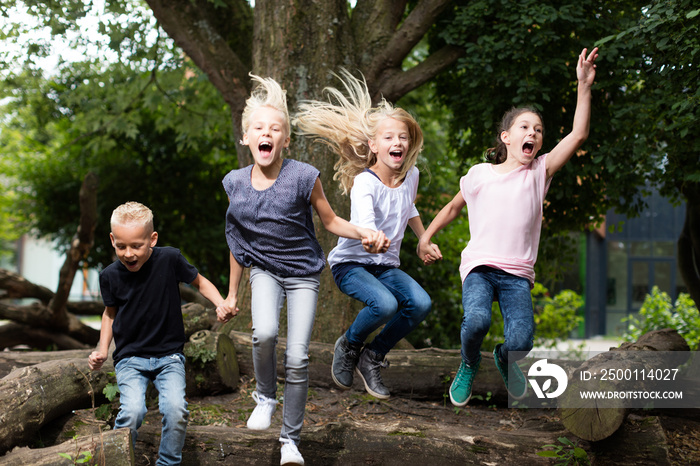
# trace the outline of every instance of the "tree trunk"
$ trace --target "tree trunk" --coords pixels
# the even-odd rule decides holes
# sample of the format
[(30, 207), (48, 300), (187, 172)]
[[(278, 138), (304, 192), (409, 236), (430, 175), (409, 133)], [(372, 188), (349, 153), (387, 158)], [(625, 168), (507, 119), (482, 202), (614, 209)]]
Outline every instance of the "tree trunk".
[(81, 358), (46, 362), (16, 370), (0, 380), (0, 454), (17, 445), (26, 445), (34, 440), (36, 432), (46, 423), (73, 410), (90, 407), (93, 393), (101, 394), (104, 387), (109, 381), (106, 374), (107, 368), (92, 373), (87, 366), (87, 358)]
[[(570, 406), (574, 404), (574, 397), (579, 396), (579, 390), (582, 384), (581, 379), (581, 371), (588, 371), (593, 374), (601, 373), (601, 368), (610, 368), (608, 361), (615, 359), (615, 369), (643, 369), (649, 361), (653, 359), (653, 353), (660, 351), (666, 352), (671, 351), (688, 352), (689, 348), (684, 339), (679, 335), (675, 329), (663, 329), (644, 334), (636, 343), (625, 343), (618, 348), (614, 348), (608, 352), (597, 355), (582, 364), (570, 376), (566, 392), (558, 399), (560, 406)], [(591, 399), (581, 408), (559, 408), (560, 416), (564, 425), (571, 433), (585, 440), (596, 441), (607, 438), (617, 431), (628, 415), (630, 410), (626, 408), (624, 400), (619, 400), (619, 405), (612, 407), (598, 407), (599, 401)], [(629, 353), (629, 358), (619, 352), (638, 352), (647, 351), (649, 355), (640, 360), (635, 353)], [(687, 353), (682, 353), (676, 363), (680, 366), (688, 357)], [(635, 390), (644, 389), (643, 382), (636, 381)], [(618, 389), (613, 387), (607, 387), (601, 381), (601, 390)], [(578, 399), (575, 404), (580, 405)]]
[[(394, 101), (428, 81), (452, 64), (463, 54), (463, 50), (448, 46), (422, 60), (417, 66), (404, 70), (402, 63), (434, 24), (437, 17), (454, 2), (447, 0), (357, 2), (350, 16), (346, 0), (317, 1), (313, 0), (256, 1), (253, 8), (244, 0), (234, 0), (215, 5), (209, 0), (146, 0), (161, 26), (175, 42), (209, 78), (231, 108), (235, 140), (242, 139), (241, 114), (250, 90), (249, 71), (264, 77), (274, 77), (287, 91), (288, 105), (292, 114), (299, 99), (322, 99), (322, 88), (340, 84), (331, 76), (343, 67), (358, 75), (366, 75), (370, 93), (376, 101), (382, 96)], [(362, 305), (340, 292), (327, 269), (322, 272), (316, 318), (312, 340), (332, 343), (349, 325)], [(292, 138), (290, 149), (282, 156), (309, 163), (318, 168), (326, 196), (338, 215), (348, 219), (349, 198), (341, 195), (333, 176), (337, 157), (317, 144), (311, 146), (306, 138)], [(238, 294), (241, 316), (234, 324), (237, 330), (248, 331), (250, 306), (247, 275), (242, 279)], [(335, 246), (338, 238), (324, 230), (317, 216), (315, 220), (316, 234), (326, 254)], [(248, 149), (240, 144), (237, 148), (239, 169), (252, 163)]]
[[(136, 464), (130, 430), (126, 428), (106, 431), (90, 435), (78, 437), (55, 446), (37, 449), (21, 448), (15, 449), (0, 459), (0, 463), (6, 466), (22, 466), (26, 465), (43, 466), (85, 464), (91, 464), (110, 466), (131, 466)], [(63, 456), (68, 455), (70, 459)]]
[(227, 335), (206, 330), (196, 332), (190, 337), (190, 341), (185, 345), (184, 352), (187, 358), (186, 373), (188, 396), (202, 396), (230, 392), (237, 388), (239, 380), (239, 367), (234, 343)]

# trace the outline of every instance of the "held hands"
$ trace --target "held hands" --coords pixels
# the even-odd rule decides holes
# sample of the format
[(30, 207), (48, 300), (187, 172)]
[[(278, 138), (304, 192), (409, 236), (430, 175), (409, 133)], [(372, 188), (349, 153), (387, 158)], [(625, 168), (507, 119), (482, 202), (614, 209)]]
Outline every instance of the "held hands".
[(596, 72), (595, 68), (596, 68), (595, 62), (598, 57), (598, 48), (596, 47), (586, 57), (587, 51), (585, 47), (579, 56), (576, 70), (577, 74), (577, 78), (580, 83), (591, 87), (594, 81)]
[(229, 296), (222, 303), (217, 306), (216, 311), (218, 321), (224, 323), (228, 322), (231, 318), (235, 317), (239, 312), (239, 310), (236, 306), (237, 298)]
[(102, 353), (98, 351), (93, 351), (88, 358), (88, 364), (89, 368), (93, 371), (100, 370), (103, 364), (107, 359), (107, 355)]
[(429, 265), (433, 263), (438, 260), (442, 260), (443, 257), (437, 245), (433, 243), (428, 239), (420, 239), (416, 251), (419, 258), (423, 261), (425, 265)]
[(360, 231), (362, 244), (365, 251), (369, 253), (385, 253), (388, 249), (391, 243), (391, 242), (386, 236), (383, 231), (374, 231), (369, 229), (361, 228)]

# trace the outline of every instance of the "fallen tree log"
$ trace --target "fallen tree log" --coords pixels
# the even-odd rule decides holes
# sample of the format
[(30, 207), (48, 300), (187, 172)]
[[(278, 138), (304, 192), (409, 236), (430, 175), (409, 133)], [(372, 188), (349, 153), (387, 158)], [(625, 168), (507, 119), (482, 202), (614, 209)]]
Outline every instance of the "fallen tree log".
[(183, 323), (184, 325), (186, 338), (190, 338), (194, 333), (204, 330), (210, 330), (216, 326), (217, 326), (217, 318), (215, 309), (198, 303), (188, 303), (182, 306)]
[(130, 430), (126, 428), (106, 431), (84, 436), (78, 437), (55, 446), (37, 449), (24, 448), (17, 447), (0, 459), (0, 463), (4, 466), (22, 466), (26, 465), (43, 466), (85, 464), (91, 464), (113, 466), (132, 466), (136, 464)]
[(30, 325), (11, 322), (0, 326), (0, 350), (25, 345), (39, 350), (44, 349), (55, 348), (61, 350), (81, 349), (90, 347), (90, 346), (65, 334), (52, 332), (48, 329), (35, 327)]
[[(595, 356), (582, 364), (570, 374), (566, 392), (558, 400), (560, 416), (565, 427), (572, 433), (580, 438), (591, 441), (598, 441), (609, 437), (620, 427), (630, 412), (629, 403), (622, 399), (613, 404), (608, 400), (587, 399), (589, 400), (580, 400), (580, 391), (590, 390), (590, 386), (582, 378), (581, 373), (585, 371), (590, 374), (603, 374), (603, 369), (628, 370), (632, 372), (642, 370), (655, 362), (654, 352), (682, 352), (673, 363), (675, 368), (687, 360), (689, 348), (686, 342), (675, 329), (663, 329), (649, 332), (641, 336), (637, 342), (623, 344), (618, 348), (613, 348), (609, 351)], [(621, 391), (620, 384), (600, 381), (599, 385), (602, 391)], [(643, 380), (633, 380), (637, 390), (645, 390), (645, 384)], [(639, 352), (645, 352), (644, 357), (640, 359)]]
[[(0, 379), (6, 376), (16, 369), (46, 362), (71, 359), (87, 359), (93, 349), (79, 349), (77, 350), (51, 351), (4, 351), (0, 352)], [(108, 367), (112, 366), (111, 357), (108, 361)]]
[(192, 335), (189, 342), (185, 344), (184, 353), (187, 359), (186, 370), (186, 390), (188, 396), (214, 395), (220, 393), (231, 392), (237, 388), (239, 380), (239, 368), (235, 345), (228, 335), (206, 330), (201, 330)]
[[(385, 384), (394, 396), (401, 396), (416, 399), (442, 400), (448, 389), (461, 361), (460, 351), (431, 348), (414, 350), (392, 350), (387, 356), (391, 367), (382, 370), (382, 377)], [(507, 391), (493, 360), (493, 355), (489, 352), (482, 352), (482, 362), (473, 386), (473, 394), (488, 397), (496, 403), (507, 401)], [(333, 345), (312, 341), (309, 350), (309, 385), (327, 388), (337, 387), (331, 378), (331, 368), (333, 356)], [(230, 331), (229, 335), (236, 345), (240, 373), (253, 377), (252, 344), (250, 333)], [(287, 339), (281, 337), (277, 346), (278, 377), (284, 378), (283, 357)], [(362, 383), (355, 376), (354, 389), (364, 390)]]
[(46, 362), (15, 370), (0, 380), (0, 454), (15, 446), (21, 446), (29, 444), (38, 430), (48, 422), (70, 411), (91, 406), (93, 393), (100, 394), (109, 380), (104, 367), (102, 371), (91, 372), (88, 367), (87, 358), (81, 358)]

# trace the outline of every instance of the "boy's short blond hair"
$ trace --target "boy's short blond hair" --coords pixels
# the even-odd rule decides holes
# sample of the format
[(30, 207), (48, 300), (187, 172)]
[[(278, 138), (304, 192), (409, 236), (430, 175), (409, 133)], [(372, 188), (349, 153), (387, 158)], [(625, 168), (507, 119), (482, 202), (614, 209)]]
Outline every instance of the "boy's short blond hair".
[(114, 228), (115, 225), (124, 226), (130, 225), (143, 226), (153, 231), (154, 229), (153, 213), (148, 207), (138, 202), (131, 201), (118, 206), (113, 212), (110, 221), (111, 228)]

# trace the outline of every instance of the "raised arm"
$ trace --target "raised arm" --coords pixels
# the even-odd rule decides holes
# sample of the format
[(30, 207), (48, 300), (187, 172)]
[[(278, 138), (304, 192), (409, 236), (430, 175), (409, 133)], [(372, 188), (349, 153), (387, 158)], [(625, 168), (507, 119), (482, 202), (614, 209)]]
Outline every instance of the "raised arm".
[(591, 110), (591, 88), (595, 79), (596, 69), (595, 61), (598, 56), (598, 48), (594, 48), (588, 55), (585, 47), (579, 56), (576, 70), (578, 82), (577, 93), (577, 101), (572, 130), (567, 136), (563, 138), (549, 154), (546, 161), (547, 178), (550, 178), (565, 165), (575, 152), (587, 138), (589, 133)]
[(320, 179), (317, 177), (311, 196), (311, 203), (314, 209), (317, 213), (326, 230), (338, 236), (361, 240), (366, 251), (372, 253), (382, 253), (387, 251), (391, 241), (385, 236), (383, 232), (360, 227), (352, 224), (346, 220), (336, 215), (325, 196)]

